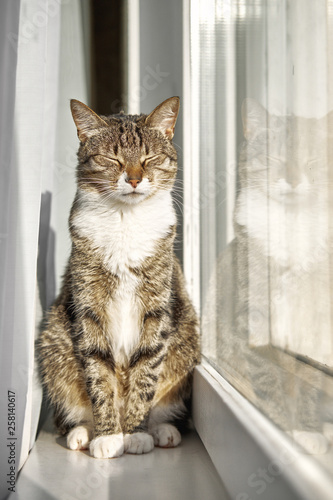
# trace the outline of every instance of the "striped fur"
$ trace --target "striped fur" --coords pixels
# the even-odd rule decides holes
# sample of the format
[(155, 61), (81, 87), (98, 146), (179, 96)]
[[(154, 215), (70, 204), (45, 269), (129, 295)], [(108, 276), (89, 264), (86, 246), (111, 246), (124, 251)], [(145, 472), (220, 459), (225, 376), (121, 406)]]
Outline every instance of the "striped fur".
[(61, 432), (68, 435), (67, 442), (71, 449), (90, 447), (90, 453), (97, 458), (120, 456), (123, 452), (142, 453), (150, 451), (154, 445), (175, 446), (180, 442), (179, 432), (169, 422), (183, 415), (191, 388), (191, 374), (200, 357), (197, 317), (187, 295), (180, 266), (173, 252), (176, 221), (171, 195), (177, 169), (177, 157), (172, 138), (180, 101), (176, 97), (166, 100), (149, 115), (127, 116), (123, 114), (107, 117), (99, 116), (79, 101), (72, 101), (71, 106), (80, 141), (77, 175), (78, 190), (71, 211), (69, 223), (72, 241), (72, 249), (61, 292), (49, 314), (47, 325), (38, 342), (41, 377), (55, 411), (56, 424)]

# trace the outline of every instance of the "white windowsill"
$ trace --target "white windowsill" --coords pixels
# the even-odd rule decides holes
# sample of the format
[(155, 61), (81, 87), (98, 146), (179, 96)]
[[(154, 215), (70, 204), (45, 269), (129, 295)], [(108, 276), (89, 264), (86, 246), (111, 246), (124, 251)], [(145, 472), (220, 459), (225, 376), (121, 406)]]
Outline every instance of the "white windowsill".
[(50, 418), (44, 426), (19, 476), (16, 486), (16, 493), (10, 495), (9, 500), (95, 500), (133, 500), (228, 500), (229, 497), (200, 439), (194, 431), (184, 436), (180, 446), (173, 449), (164, 449), (156, 448), (150, 453), (143, 455), (127, 455), (114, 459), (93, 459), (86, 450), (77, 452), (66, 449), (65, 438), (59, 438), (54, 432)]
[(264, 500), (332, 500), (333, 480), (312, 457), (304, 454), (294, 447), (286, 436), (274, 426), (211, 367), (204, 361), (195, 371), (193, 397), (193, 416), (196, 429), (202, 441), (194, 431), (184, 437), (180, 447), (166, 450), (157, 448), (147, 455), (125, 455), (117, 459), (99, 460), (91, 458), (87, 452), (74, 452), (67, 449), (64, 438), (60, 438), (55, 434), (50, 419), (46, 422), (28, 459), (19, 476), (15, 494), (10, 495), (10, 500), (50, 500), (105, 499), (120, 500), (132, 498), (150, 500), (158, 498), (168, 500), (222, 500), (230, 498), (237, 500), (253, 500), (257, 498)]
[(257, 498), (264, 500), (287, 500), (291, 499), (314, 500), (332, 500), (333, 480), (314, 458), (303, 453), (293, 445), (286, 435), (278, 429), (251, 404), (242, 396), (204, 360), (202, 365), (196, 369), (194, 378), (193, 399), (193, 416), (195, 426), (220, 476), (232, 498), (238, 500), (253, 500)]

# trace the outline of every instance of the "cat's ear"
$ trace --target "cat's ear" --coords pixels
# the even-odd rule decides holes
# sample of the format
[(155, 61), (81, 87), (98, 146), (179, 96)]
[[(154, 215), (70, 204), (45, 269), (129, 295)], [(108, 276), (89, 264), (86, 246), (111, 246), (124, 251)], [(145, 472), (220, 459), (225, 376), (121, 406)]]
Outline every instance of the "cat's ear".
[(178, 115), (180, 105), (180, 101), (179, 97), (171, 97), (163, 102), (152, 111), (147, 117), (145, 121), (146, 125), (152, 128), (155, 128), (161, 131), (167, 138), (171, 140), (174, 135), (174, 130), (176, 122)]
[(77, 128), (77, 132), (80, 142), (85, 142), (85, 140), (95, 134), (98, 128), (107, 127), (107, 123), (86, 105), (79, 101), (71, 98), (70, 104), (72, 115)]
[(247, 98), (243, 100), (241, 111), (244, 137), (248, 140), (252, 139), (263, 129), (267, 128), (268, 114), (266, 109), (258, 102), (254, 99), (250, 98)]

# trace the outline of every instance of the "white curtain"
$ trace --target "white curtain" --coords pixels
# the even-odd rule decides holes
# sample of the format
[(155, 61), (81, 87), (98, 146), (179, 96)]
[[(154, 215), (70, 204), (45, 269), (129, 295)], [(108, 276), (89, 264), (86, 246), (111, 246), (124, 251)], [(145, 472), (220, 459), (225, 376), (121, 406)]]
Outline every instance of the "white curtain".
[(87, 102), (87, 74), (89, 57), (84, 53), (84, 38), (82, 18), (83, 8), (87, 14), (88, 1), (70, 0), (2, 0), (0, 4), (0, 159), (0, 360), (1, 382), (0, 431), (0, 498), (4, 498), (8, 493), (10, 474), (17, 473), (24, 463), (35, 440), (42, 397), (42, 392), (38, 382), (34, 350), (35, 340), (43, 313), (53, 299), (69, 250), (69, 241), (66, 221), (75, 188), (75, 151), (77, 144), (75, 128), (72, 124), (69, 109), (69, 98), (74, 97)]

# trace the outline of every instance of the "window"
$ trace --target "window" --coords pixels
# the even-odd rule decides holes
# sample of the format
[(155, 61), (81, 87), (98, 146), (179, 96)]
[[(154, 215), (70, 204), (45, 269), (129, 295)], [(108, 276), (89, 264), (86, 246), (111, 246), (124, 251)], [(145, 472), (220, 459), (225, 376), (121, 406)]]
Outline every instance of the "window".
[[(333, 277), (332, 244), (332, 165), (333, 103), (332, 65), (333, 3), (325, 0), (278, 0), (271, 2), (260, 0), (193, 0), (188, 3), (190, 67), (187, 74), (191, 91), (187, 104), (191, 112), (191, 165), (185, 168), (185, 187), (193, 174), (188, 193), (197, 200), (194, 204), (185, 196), (185, 234), (191, 258), (185, 265), (187, 276), (201, 311), (203, 354), (225, 379), (274, 423), (331, 472), (332, 467), (333, 405), (333, 368), (332, 293)], [(200, 262), (200, 277), (196, 271), (195, 262)]]
[[(77, 141), (67, 104), (71, 96), (88, 103), (90, 94), (100, 112), (108, 100), (111, 113), (126, 102), (129, 113), (149, 112), (165, 98), (180, 94), (182, 103), (175, 139), (178, 148), (180, 169), (175, 198), (176, 205), (184, 192), (184, 203), (179, 218), (184, 215), (184, 267), (193, 300), (200, 311), (204, 362), (195, 372), (194, 399), (195, 421), (201, 436), (208, 435), (204, 442), (233, 499), (331, 499), (333, 458), (332, 237), (332, 126), (333, 0), (171, 0), (167, 2), (128, 0), (117, 9), (113, 21), (124, 18), (126, 43), (121, 47), (121, 29), (111, 33), (104, 7), (92, 7), (91, 2), (24, 0), (17, 3), (7, 1), (1, 6), (2, 38), (1, 61), (4, 100), (2, 176), (5, 180), (2, 199), (3, 213), (1, 230), (2, 256), (2, 348), (4, 402), (10, 390), (17, 394), (17, 469), (23, 464), (34, 439), (41, 396), (39, 388), (34, 392), (33, 377), (34, 369), (35, 301), (39, 317), (54, 295), (57, 280), (68, 254), (67, 216), (73, 197), (73, 182)], [(105, 46), (104, 34), (115, 36), (119, 64), (121, 49), (126, 56), (117, 70), (124, 79), (114, 80), (110, 98), (110, 71), (103, 72), (104, 93), (93, 78), (105, 64), (110, 68), (110, 51), (106, 64), (102, 54), (90, 61), (88, 46)], [(1, 440), (8, 442), (7, 407), (3, 406)], [(3, 445), (0, 460), (6, 475), (8, 468), (8, 449)], [(294, 454), (294, 442), (300, 445), (307, 454)], [(94, 45), (86, 34), (92, 21)], [(288, 444), (282, 451), (280, 442), (285, 435)], [(181, 235), (176, 251), (182, 258)], [(36, 270), (40, 287), (35, 298)], [(29, 103), (35, 119), (25, 112)], [(4, 478), (0, 492), (8, 490)]]

